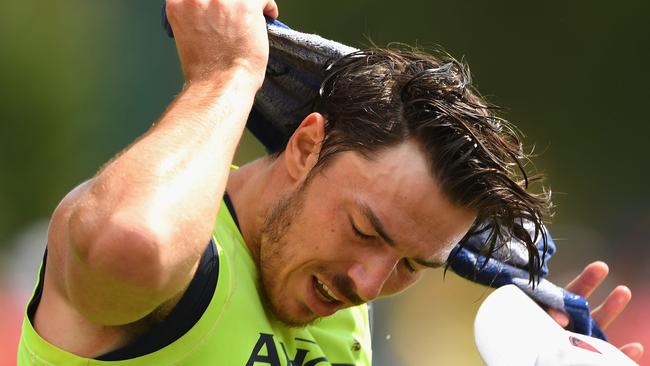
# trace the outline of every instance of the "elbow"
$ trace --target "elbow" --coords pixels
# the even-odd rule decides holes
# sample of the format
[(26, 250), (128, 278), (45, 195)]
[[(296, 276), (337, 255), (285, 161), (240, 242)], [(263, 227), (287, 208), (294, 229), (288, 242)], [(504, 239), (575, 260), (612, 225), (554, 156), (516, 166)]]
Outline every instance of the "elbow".
[(102, 280), (98, 282), (112, 282), (116, 285), (137, 289), (148, 292), (155, 297), (164, 296), (177, 290), (173, 287), (173, 282), (165, 268), (165, 251), (170, 245), (165, 233), (158, 230), (141, 218), (127, 212), (121, 211), (114, 212), (104, 217), (100, 217), (96, 212), (87, 212), (88, 209), (79, 209), (73, 212), (68, 223), (69, 227), (70, 260), (86, 271), (91, 276)]
[(174, 233), (160, 229), (173, 228), (169, 225), (156, 227), (157, 222), (136, 210), (107, 208), (97, 197), (89, 192), (89, 184), (84, 184), (66, 196), (53, 215), (48, 240), (49, 254), (47, 262), (54, 261), (48, 266), (59, 273), (52, 278), (66, 299), (82, 316), (94, 323), (104, 325), (118, 325), (130, 323), (142, 318), (184, 289), (185, 283), (192, 277), (191, 265), (179, 260), (172, 250), (180, 245), (170, 236)]

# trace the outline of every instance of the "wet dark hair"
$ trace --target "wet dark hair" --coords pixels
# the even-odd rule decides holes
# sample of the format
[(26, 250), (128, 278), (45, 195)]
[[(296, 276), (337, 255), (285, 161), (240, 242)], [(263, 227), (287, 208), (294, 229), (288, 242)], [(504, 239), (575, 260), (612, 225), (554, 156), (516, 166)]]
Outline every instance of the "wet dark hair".
[[(541, 180), (541, 175), (529, 176), (524, 168), (529, 156), (524, 152), (519, 135), (513, 126), (504, 119), (496, 115), (497, 108), (487, 103), (473, 88), (468, 67), (442, 52), (432, 54), (410, 49), (371, 49), (352, 53), (331, 63), (313, 110), (326, 116), (325, 136), (316, 169), (324, 168), (341, 151), (355, 151), (369, 157), (381, 150), (412, 139), (420, 144), (430, 164), (432, 174), (440, 183), (443, 190), (452, 202), (478, 212), (477, 220), (460, 243), (461, 248), (472, 235), (489, 231), (483, 252), (489, 258), (496, 250), (514, 237), (526, 246), (529, 258), (529, 279), (534, 283), (539, 277), (547, 247), (547, 240), (542, 221), (550, 214), (550, 195), (543, 191), (537, 195), (528, 191), (530, 182)], [(541, 238), (543, 247), (541, 256), (534, 243)], [(532, 233), (523, 228), (526, 221), (532, 223)]]

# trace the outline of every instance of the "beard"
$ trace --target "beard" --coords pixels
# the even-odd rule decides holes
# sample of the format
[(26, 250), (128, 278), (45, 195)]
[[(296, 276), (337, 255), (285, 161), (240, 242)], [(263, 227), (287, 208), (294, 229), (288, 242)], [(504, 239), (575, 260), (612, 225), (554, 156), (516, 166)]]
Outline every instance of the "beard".
[(305, 194), (308, 186), (308, 180), (300, 185), (295, 191), (278, 199), (270, 209), (266, 219), (260, 230), (260, 234), (258, 238), (259, 248), (258, 264), (259, 272), (259, 284), (261, 299), (266, 310), (285, 325), (292, 327), (304, 327), (312, 323), (317, 319), (305, 305), (300, 305), (304, 308), (298, 312), (305, 314), (301, 316), (294, 311), (290, 311), (281, 301), (283, 297), (279, 295), (282, 291), (282, 284), (277, 278), (278, 270), (284, 267), (287, 258), (291, 257), (292, 248), (299, 244), (288, 242), (286, 235), (290, 228), (301, 215), (304, 207)]
[[(296, 254), (309, 250), (308, 246), (290, 239), (287, 235), (292, 226), (300, 225), (307, 192), (311, 182), (311, 175), (294, 191), (278, 199), (269, 209), (266, 220), (261, 227), (259, 235), (256, 240), (259, 250), (257, 258), (257, 264), (259, 271), (259, 291), (265, 310), (281, 322), (290, 327), (306, 327), (320, 318), (310, 310), (306, 304), (299, 303), (293, 308), (287, 305), (292, 299), (291, 293), (283, 293), (286, 289), (282, 279), (278, 276)], [(322, 264), (310, 269), (315, 272), (327, 273), (333, 284), (347, 300), (348, 306), (361, 304), (365, 302), (358, 295), (353, 282), (347, 275), (333, 272)], [(312, 232), (314, 236), (319, 235)]]

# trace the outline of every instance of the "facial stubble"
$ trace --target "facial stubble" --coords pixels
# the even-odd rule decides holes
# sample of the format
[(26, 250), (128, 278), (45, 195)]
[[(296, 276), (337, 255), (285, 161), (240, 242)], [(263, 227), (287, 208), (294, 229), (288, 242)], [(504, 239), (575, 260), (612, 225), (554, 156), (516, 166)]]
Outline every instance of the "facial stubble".
[[(304, 327), (318, 319), (314, 317), (310, 319), (300, 319), (283, 307), (278, 296), (283, 284), (277, 280), (277, 271), (283, 267), (284, 262), (290, 255), (291, 246), (287, 240), (286, 235), (292, 225), (296, 224), (296, 220), (301, 214), (304, 207), (305, 193), (308, 185), (305, 181), (294, 191), (278, 199), (269, 210), (267, 217), (260, 231), (260, 236), (258, 237), (259, 249), (258, 263), (261, 298), (266, 310), (273, 314), (280, 321), (291, 327)], [(305, 312), (310, 313), (309, 309), (305, 308)]]

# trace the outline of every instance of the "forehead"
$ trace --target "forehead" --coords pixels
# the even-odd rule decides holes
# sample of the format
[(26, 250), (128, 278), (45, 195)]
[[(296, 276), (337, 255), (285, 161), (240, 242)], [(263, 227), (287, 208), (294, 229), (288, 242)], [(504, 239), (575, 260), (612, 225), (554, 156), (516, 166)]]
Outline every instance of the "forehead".
[(355, 152), (343, 152), (324, 175), (336, 182), (344, 205), (353, 212), (358, 211), (361, 203), (371, 208), (394, 239), (403, 246), (429, 256), (436, 251), (439, 257), (430, 259), (445, 260), (454, 244), (460, 240), (473, 221), (474, 212), (451, 203), (441, 189), (430, 169), (430, 164), (417, 143), (409, 141), (382, 151), (368, 159)]

